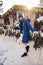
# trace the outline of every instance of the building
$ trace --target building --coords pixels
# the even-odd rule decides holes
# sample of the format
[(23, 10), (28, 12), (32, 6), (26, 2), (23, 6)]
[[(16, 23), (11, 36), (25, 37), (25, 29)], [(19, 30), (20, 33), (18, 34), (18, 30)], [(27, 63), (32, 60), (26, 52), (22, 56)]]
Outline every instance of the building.
[(42, 4), (43, 0), (40, 0), (40, 4), (41, 2)]
[(22, 13), (25, 18), (26, 15), (30, 16), (30, 12), (25, 6), (19, 5), (15, 5), (5, 13), (4, 12), (3, 17), (6, 17), (4, 18), (8, 17), (10, 22), (10, 23), (9, 27), (13, 26), (14, 21), (14, 17), (17, 21), (18, 23), (18, 13)]

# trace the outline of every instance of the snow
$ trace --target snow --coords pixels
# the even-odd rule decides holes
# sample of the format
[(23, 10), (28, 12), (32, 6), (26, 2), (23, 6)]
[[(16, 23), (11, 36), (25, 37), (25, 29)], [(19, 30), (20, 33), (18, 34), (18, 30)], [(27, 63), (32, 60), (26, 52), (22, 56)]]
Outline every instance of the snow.
[(40, 17), (36, 19), (39, 23), (42, 19), (43, 21), (43, 16)]
[[(2, 35), (0, 35), (0, 65), (39, 65), (43, 65), (43, 48), (39, 49), (38, 48), (36, 52), (35, 49), (33, 47), (34, 42), (33, 41), (29, 42), (30, 47), (30, 51), (28, 52), (28, 56), (22, 58), (21, 56), (23, 53), (23, 48), (18, 44), (17, 43), (13, 37), (10, 37), (6, 36), (6, 37)], [(2, 63), (3, 63), (4, 64), (2, 64)]]

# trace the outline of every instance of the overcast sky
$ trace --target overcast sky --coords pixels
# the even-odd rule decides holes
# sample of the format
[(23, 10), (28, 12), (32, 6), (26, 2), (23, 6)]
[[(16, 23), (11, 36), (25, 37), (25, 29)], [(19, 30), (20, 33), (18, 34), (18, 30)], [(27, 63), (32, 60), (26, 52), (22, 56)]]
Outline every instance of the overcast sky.
[(2, 5), (3, 9), (3, 13), (4, 13), (14, 5), (23, 5), (28, 6), (26, 7), (30, 9), (34, 6), (38, 6), (36, 5), (40, 3), (40, 0), (2, 0), (3, 2), (3, 7)]

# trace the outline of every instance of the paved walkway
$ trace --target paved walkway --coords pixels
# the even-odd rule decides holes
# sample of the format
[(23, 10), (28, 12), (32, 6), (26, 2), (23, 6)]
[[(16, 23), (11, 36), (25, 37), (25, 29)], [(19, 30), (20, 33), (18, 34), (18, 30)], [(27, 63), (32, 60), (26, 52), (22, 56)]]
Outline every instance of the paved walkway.
[(6, 36), (8, 37), (0, 36), (0, 65), (43, 65), (43, 48), (41, 49), (37, 49), (37, 51), (35, 51), (34, 47), (33, 49), (33, 44), (34, 42), (33, 41), (29, 42), (30, 47), (30, 51), (28, 52), (28, 56), (23, 58), (21, 56), (23, 53), (23, 48), (18, 44), (17, 43), (14, 39), (15, 38), (10, 37)]

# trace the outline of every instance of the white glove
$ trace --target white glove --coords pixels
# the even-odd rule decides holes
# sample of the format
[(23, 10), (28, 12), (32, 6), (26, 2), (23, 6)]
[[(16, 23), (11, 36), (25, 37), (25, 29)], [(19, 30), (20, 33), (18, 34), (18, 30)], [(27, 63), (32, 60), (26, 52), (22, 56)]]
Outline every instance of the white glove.
[(38, 35), (38, 32), (36, 31), (33, 32), (33, 38), (35, 34), (35, 37), (37, 33)]
[(23, 37), (23, 34), (21, 32), (20, 37)]

